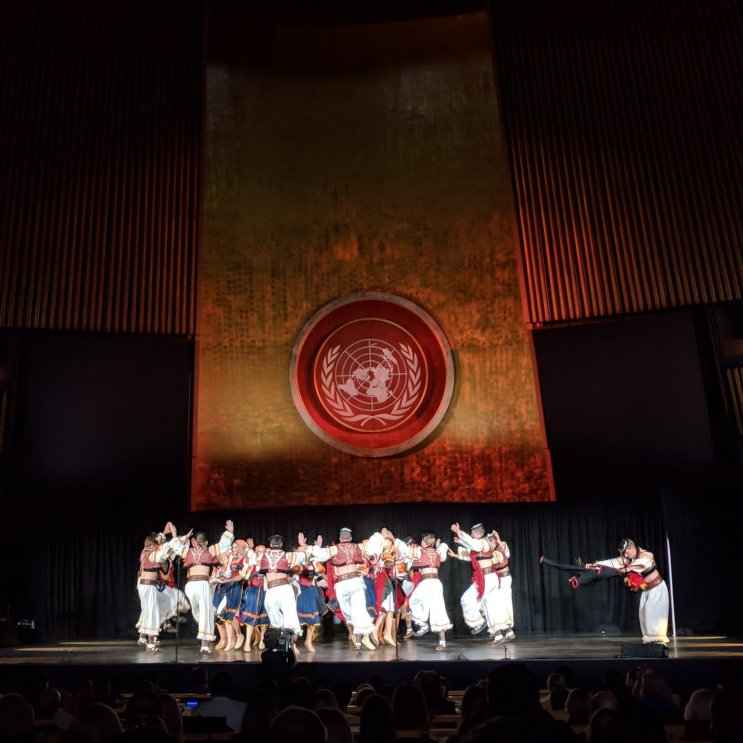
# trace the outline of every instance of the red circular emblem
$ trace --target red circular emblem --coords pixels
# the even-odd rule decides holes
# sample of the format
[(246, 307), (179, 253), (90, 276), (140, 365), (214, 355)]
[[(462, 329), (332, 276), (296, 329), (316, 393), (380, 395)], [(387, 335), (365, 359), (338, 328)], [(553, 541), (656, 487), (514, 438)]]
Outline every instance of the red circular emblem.
[(343, 451), (361, 456), (378, 457), (400, 453), (422, 442), (442, 420), (450, 402), (454, 385), (454, 369), (451, 350), (442, 330), (424, 310), (406, 299), (382, 293), (367, 292), (340, 298), (321, 308), (302, 329), (293, 349), (290, 372), (292, 395), (298, 411), (309, 428), (324, 441)]

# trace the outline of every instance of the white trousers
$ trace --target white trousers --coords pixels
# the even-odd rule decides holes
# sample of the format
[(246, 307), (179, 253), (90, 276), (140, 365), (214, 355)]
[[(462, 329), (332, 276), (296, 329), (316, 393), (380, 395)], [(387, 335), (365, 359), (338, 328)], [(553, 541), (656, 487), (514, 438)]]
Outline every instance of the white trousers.
[(484, 602), (485, 617), (487, 622), (490, 633), (511, 629), (514, 625), (512, 591), (512, 577), (509, 575), (501, 578), (495, 589), (486, 594), (487, 603)]
[(489, 617), (491, 613), (491, 605), (493, 598), (490, 594), (498, 588), (498, 577), (496, 573), (490, 573), (484, 576), (485, 589), (482, 599), (478, 600), (477, 595), (478, 587), (473, 582), (463, 594), (460, 601), (465, 622), (471, 630), (483, 624), (483, 615), (489, 627), (491, 623)]
[(199, 581), (189, 580), (186, 584), (185, 593), (191, 605), (192, 612), (198, 627), (197, 638), (203, 642), (212, 642), (215, 638), (214, 630), (215, 620), (214, 608), (212, 604), (212, 588), (208, 580)]
[(443, 586), (439, 578), (421, 580), (410, 596), (409, 602), (410, 612), (417, 623), (429, 625), (432, 632), (444, 631), (452, 628), (452, 624), (448, 616), (444, 600)]
[(667, 633), (669, 609), (669, 592), (666, 584), (663, 580), (658, 586), (643, 592), (640, 599), (639, 618), (644, 643), (659, 642), (668, 643)]
[(267, 589), (265, 593), (265, 607), (271, 627), (290, 630), (297, 634), (302, 634), (296, 606), (296, 595), (291, 583), (282, 585)]
[(157, 590), (157, 599), (159, 610), (161, 624), (174, 617), (180, 612), (187, 612), (189, 608), (187, 600), (184, 593), (179, 589), (167, 586), (161, 591)]
[(152, 585), (143, 585), (139, 582), (137, 586), (141, 607), (141, 611), (139, 620), (137, 624), (137, 629), (141, 635), (154, 636), (158, 636), (161, 624), (158, 603), (158, 592), (156, 586)]
[(361, 575), (353, 578), (335, 582), (336, 597), (345, 621), (353, 626), (353, 633), (362, 635), (371, 634), (374, 629), (374, 623), (366, 608), (366, 599), (365, 586)]

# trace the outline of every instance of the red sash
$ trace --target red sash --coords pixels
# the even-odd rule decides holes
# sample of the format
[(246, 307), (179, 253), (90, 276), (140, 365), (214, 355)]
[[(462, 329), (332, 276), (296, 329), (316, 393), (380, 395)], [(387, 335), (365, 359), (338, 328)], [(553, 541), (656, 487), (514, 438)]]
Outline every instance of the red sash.
[(413, 584), (413, 588), (407, 598), (409, 604), (410, 599), (421, 581), (421, 576), (419, 570), (414, 570), (411, 577), (411, 580)]
[(472, 582), (478, 587), (477, 600), (480, 601), (484, 595), (485, 587), (485, 576), (479, 561), (476, 559), (476, 555), (481, 553), (471, 550), (470, 555), (473, 569)]
[(335, 584), (336, 581), (335, 578), (336, 577), (335, 568), (331, 561), (328, 561), (326, 565), (327, 593), (328, 599), (336, 599)]
[(171, 588), (177, 588), (174, 574), (174, 570), (172, 565), (172, 563), (166, 572), (161, 571), (159, 576), (163, 583), (167, 586)]
[(384, 598), (384, 591), (387, 584), (388, 578), (384, 568), (378, 568), (377, 572), (374, 578), (376, 606), (377, 612), (379, 612)]

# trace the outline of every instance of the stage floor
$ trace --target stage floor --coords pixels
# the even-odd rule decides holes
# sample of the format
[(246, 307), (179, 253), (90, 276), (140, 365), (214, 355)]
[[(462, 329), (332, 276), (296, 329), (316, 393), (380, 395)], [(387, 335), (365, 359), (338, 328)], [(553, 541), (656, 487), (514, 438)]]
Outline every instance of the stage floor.
[[(470, 661), (541, 661), (564, 662), (638, 657), (627, 652), (627, 642), (636, 647), (640, 640), (635, 636), (569, 635), (523, 635), (508, 643), (493, 647), (485, 640), (472, 638), (448, 639), (446, 652), (435, 651), (436, 640), (431, 636), (404, 641), (398, 647), (382, 646), (374, 652), (364, 650), (359, 654), (353, 652), (348, 642), (339, 637), (317, 643), (315, 653), (306, 652), (301, 642), (298, 662), (312, 664), (333, 663), (356, 664), (402, 660), (415, 663)], [(200, 643), (193, 639), (165, 639), (158, 653), (149, 653), (133, 640), (73, 642), (27, 645), (0, 649), (0, 665), (27, 664), (57, 665), (70, 664), (91, 666), (102, 665), (193, 663), (239, 663), (256, 664), (260, 662), (260, 651), (216, 651), (210, 656), (199, 653)], [(684, 660), (743, 659), (743, 639), (714, 636), (684, 636), (671, 641), (667, 660)]]
[[(624, 673), (641, 663), (647, 663), (659, 670), (677, 692), (688, 694), (695, 689), (743, 677), (743, 639), (714, 636), (685, 636), (671, 642), (668, 658), (642, 658), (631, 653), (641, 645), (637, 636), (606, 636), (569, 634), (561, 636), (522, 635), (506, 645), (490, 647), (486, 641), (469, 637), (448, 639), (446, 652), (436, 652), (434, 638), (429, 636), (404, 642), (397, 648), (383, 647), (374, 652), (355, 653), (347, 641), (338, 635), (318, 644), (315, 654), (301, 650), (294, 673), (308, 678), (313, 682), (341, 680), (356, 685), (376, 675), (393, 684), (411, 681), (417, 672), (424, 669), (434, 669), (444, 676), (452, 689), (464, 689), (470, 684), (487, 677), (498, 665), (514, 662), (524, 663), (543, 684), (551, 672), (568, 670), (573, 685), (591, 689), (599, 688), (608, 669)], [(0, 649), (0, 682), (10, 683), (24, 675), (42, 672), (55, 684), (69, 688), (81, 679), (103, 675), (116, 680), (119, 688), (133, 689), (138, 679), (155, 679), (162, 689), (182, 691), (194, 666), (208, 667), (209, 671), (229, 670), (238, 686), (244, 688), (259, 682), (264, 675), (259, 652), (219, 651), (210, 656), (199, 654), (199, 642), (191, 638), (178, 641), (165, 639), (159, 653), (149, 653), (131, 640), (34, 644)]]

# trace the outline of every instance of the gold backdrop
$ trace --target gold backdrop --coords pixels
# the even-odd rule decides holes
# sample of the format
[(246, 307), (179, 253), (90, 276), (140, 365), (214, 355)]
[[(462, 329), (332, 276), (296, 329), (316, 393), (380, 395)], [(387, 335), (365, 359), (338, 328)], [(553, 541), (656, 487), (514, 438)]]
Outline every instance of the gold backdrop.
[[(192, 503), (194, 509), (320, 504), (444, 501), (537, 501), (551, 498), (528, 335), (523, 323), (515, 249), (514, 210), (501, 138), (486, 14), (364, 25), (283, 24), (243, 15), (212, 17), (207, 92), (206, 192), (198, 315), (196, 432)], [(305, 426), (293, 404), (289, 384), (289, 359), (297, 335), (314, 311), (337, 297), (369, 289), (404, 296), (427, 310), (445, 330), (455, 356), (457, 383), (449, 413), (425, 446), (391, 459), (367, 459), (340, 452), (320, 440)]]

